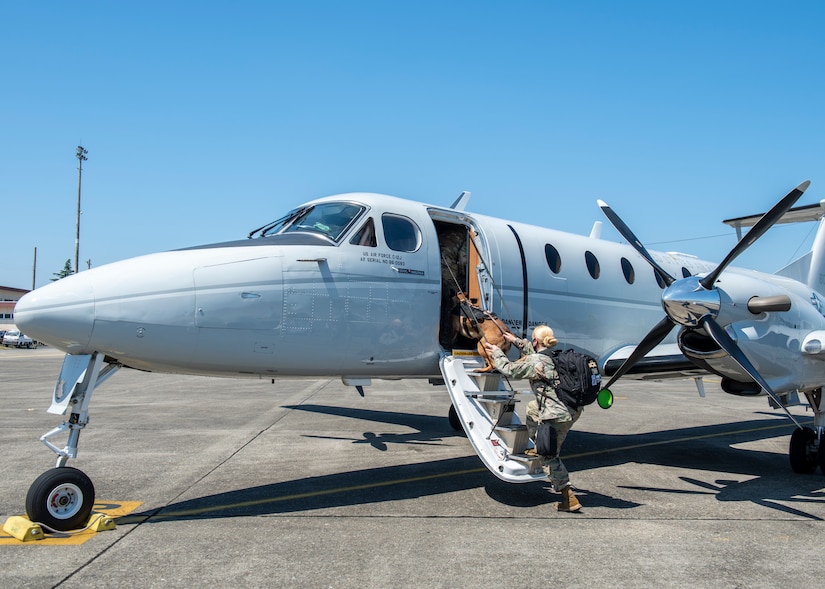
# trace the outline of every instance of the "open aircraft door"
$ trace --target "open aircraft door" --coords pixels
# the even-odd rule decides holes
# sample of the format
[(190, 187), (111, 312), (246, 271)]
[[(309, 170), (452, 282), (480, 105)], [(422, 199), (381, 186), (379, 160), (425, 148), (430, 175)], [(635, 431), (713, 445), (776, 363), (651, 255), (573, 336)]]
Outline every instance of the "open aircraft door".
[(440, 369), (452, 403), (450, 422), (454, 428), (464, 430), (474, 450), (488, 469), (500, 479), (510, 482), (529, 482), (546, 478), (541, 467), (541, 457), (524, 454), (532, 444), (528, 434), (527, 426), (522, 423), (515, 409), (518, 400), (514, 391), (506, 387), (500, 374), (477, 372), (485, 363), (477, 353), (475, 344), (466, 349), (450, 330), (455, 292), (463, 292), (476, 305), (489, 311), (502, 302), (494, 299), (499, 291), (495, 283), (494, 267), (488, 242), (479, 227), (461, 214), (442, 211), (431, 211), (439, 239), (442, 270), (442, 333), (448, 333), (449, 337), (442, 337), (443, 352), (440, 361)]
[(458, 212), (435, 209), (429, 211), (435, 226), (438, 242), (441, 271), (441, 343), (443, 348), (450, 348), (453, 343), (452, 338), (448, 334), (456, 293), (464, 293), (475, 304), (485, 309), (492, 310), (496, 302), (494, 298), (496, 291), (492, 269), (490, 249), (484, 234), (469, 217)]
[(479, 233), (471, 227), (469, 233), (469, 246), (468, 265), (470, 272), (470, 278), (468, 287), (470, 299), (476, 299), (483, 308), (491, 310), (493, 303), (494, 285), (491, 271), (489, 250)]

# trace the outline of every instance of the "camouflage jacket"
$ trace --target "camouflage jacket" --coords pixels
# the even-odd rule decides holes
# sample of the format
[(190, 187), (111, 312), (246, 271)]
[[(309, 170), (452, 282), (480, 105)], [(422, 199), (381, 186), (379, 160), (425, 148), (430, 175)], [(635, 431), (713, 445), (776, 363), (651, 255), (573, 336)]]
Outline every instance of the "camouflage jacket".
[(555, 397), (555, 391), (551, 383), (555, 383), (559, 378), (552, 358), (548, 355), (536, 352), (530, 341), (523, 339), (517, 341), (514, 345), (521, 350), (521, 358), (512, 362), (500, 349), (493, 353), (492, 357), (495, 368), (508, 377), (520, 380), (525, 379), (529, 380), (534, 393), (541, 396), (550, 396)]

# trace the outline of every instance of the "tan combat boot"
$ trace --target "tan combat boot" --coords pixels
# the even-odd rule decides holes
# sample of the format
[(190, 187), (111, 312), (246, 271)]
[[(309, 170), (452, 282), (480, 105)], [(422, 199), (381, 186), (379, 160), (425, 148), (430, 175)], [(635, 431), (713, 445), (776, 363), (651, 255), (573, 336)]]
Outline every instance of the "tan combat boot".
[(578, 512), (582, 507), (580, 503), (573, 492), (572, 487), (568, 485), (561, 491), (563, 496), (563, 501), (559, 502), (555, 504), (557, 510), (561, 512)]

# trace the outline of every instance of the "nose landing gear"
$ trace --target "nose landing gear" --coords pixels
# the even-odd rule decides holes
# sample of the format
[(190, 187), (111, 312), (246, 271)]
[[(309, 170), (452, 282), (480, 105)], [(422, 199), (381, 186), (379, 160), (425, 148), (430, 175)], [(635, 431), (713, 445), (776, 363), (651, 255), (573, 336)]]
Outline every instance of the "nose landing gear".
[[(91, 513), (95, 498), (95, 490), (91, 479), (83, 472), (75, 468), (65, 466), (68, 459), (76, 457), (80, 432), (89, 422), (88, 407), (93, 390), (119, 369), (121, 365), (112, 363), (104, 364), (102, 354), (94, 353), (90, 355), (66, 355), (55, 389), (49, 413), (62, 414), (70, 413), (69, 419), (40, 438), (43, 443), (58, 455), (56, 466), (40, 475), (31, 486), (26, 496), (26, 510), (28, 519), (54, 531), (68, 531), (84, 527)], [(63, 449), (48, 441), (53, 435), (68, 432), (68, 441)]]

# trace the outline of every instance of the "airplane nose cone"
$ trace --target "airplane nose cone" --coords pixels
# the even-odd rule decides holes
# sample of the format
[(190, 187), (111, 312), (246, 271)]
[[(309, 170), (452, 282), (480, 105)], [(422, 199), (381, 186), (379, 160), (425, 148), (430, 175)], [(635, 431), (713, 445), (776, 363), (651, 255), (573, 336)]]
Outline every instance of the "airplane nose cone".
[(69, 353), (83, 353), (91, 337), (94, 321), (95, 300), (91, 280), (86, 275), (90, 272), (82, 272), (67, 277), (37, 289), (25, 295), (17, 302), (14, 312), (14, 322), (21, 331), (32, 338)]

